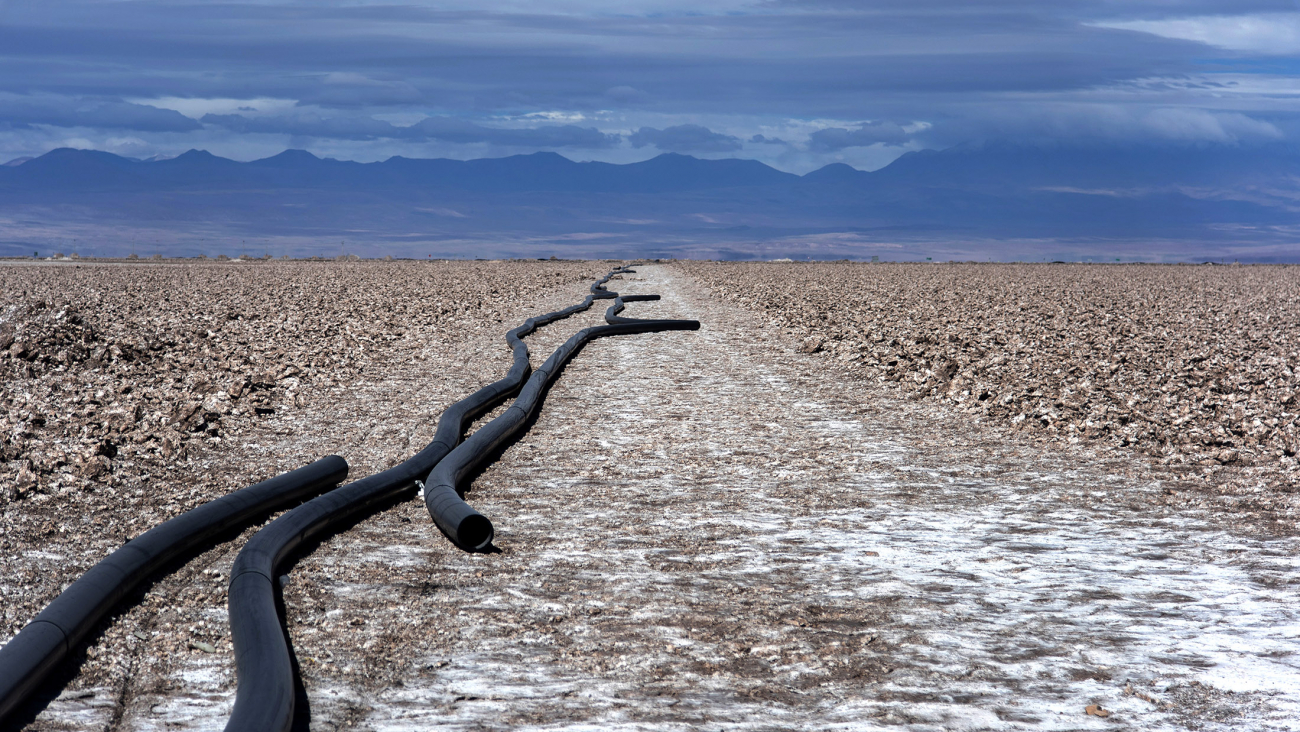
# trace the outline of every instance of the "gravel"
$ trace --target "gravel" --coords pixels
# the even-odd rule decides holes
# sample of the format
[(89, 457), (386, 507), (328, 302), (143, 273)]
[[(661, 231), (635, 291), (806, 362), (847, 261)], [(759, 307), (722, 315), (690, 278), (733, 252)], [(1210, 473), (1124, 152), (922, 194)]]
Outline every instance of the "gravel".
[[(833, 729), (887, 727), (903, 729), (1293, 729), (1300, 714), (1293, 659), (1299, 657), (1294, 538), (1244, 530), (1236, 515), (1183, 502), (1191, 478), (1160, 461), (1098, 440), (1067, 440), (937, 398), (919, 399), (806, 342), (811, 337), (708, 290), (677, 267), (647, 266), (610, 284), (613, 291), (661, 293), (663, 301), (629, 306), (629, 317), (698, 317), (701, 331), (597, 340), (566, 367), (529, 431), (475, 477), (467, 499), (497, 525), (499, 554), (465, 554), (442, 539), (419, 500), (399, 502), (320, 542), (284, 571), (283, 604), (313, 729)], [(155, 456), (145, 494), (103, 489), (28, 493), (4, 506), (4, 529), (28, 531), (3, 554), (3, 607), (26, 599), (18, 578), (48, 595), (113, 546), (89, 547), (100, 536), (81, 517), (117, 526), (139, 512), (163, 518), (199, 501), (331, 452), (346, 456), (356, 477), (390, 466), (428, 442), (442, 407), (504, 372), (510, 359), (502, 334), (524, 317), (578, 302), (609, 263), (279, 264), (231, 263), (172, 268), (172, 283), (202, 270), (279, 273), (250, 287), (271, 288), (277, 279), (339, 282), (320, 307), (356, 298), (363, 285), (387, 289), (377, 303), (411, 303), (400, 324), (427, 316), (427, 326), (394, 339), (374, 308), (344, 322), (369, 341), (344, 361), (365, 366), (343, 378), (325, 367), (299, 380), (302, 399), (264, 416), (222, 415), (217, 437), (192, 435), (172, 472)], [(91, 641), (64, 692), (29, 723), (29, 729), (220, 730), (236, 691), (224, 598), (230, 565), (250, 531), (216, 546), (160, 580)], [(457, 314), (428, 315), (472, 276), (502, 283), (519, 274), (498, 296), (501, 324)], [(576, 329), (600, 322), (600, 307), (526, 338), (536, 365)], [(50, 524), (49, 538), (28, 527), (27, 512)], [(137, 475), (122, 457), (108, 476)], [(141, 264), (108, 289), (154, 270)]]
[(859, 376), (877, 382), (894, 382), (914, 397), (951, 404), (965, 415), (989, 418), (1025, 431), (1029, 437), (1070, 442), (1089, 441), (1138, 451), (1218, 496), (1218, 504), (1287, 533), (1297, 528), (1300, 424), (1300, 266), (1161, 266), (683, 262), (678, 266), (711, 287), (714, 294), (749, 308), (800, 342), (802, 349), (851, 368)]
[[(0, 265), (0, 516), (0, 638), (13, 635), (76, 576), (130, 538), (201, 503), (336, 451), (351, 460), (355, 477), (377, 467), (352, 461), (345, 434), (318, 452), (304, 439), (294, 449), (249, 460), (249, 448), (293, 424), (308, 406), (320, 407), (379, 373), (410, 366), (445, 368), (448, 358), (467, 359), (461, 344), (484, 330), (495, 338), (519, 321), (522, 307), (541, 293), (592, 281), (604, 264), (555, 262), (210, 263), (118, 265), (83, 261), (78, 264)], [(485, 367), (508, 363), (509, 352), (503, 347), (481, 349)], [(84, 672), (94, 677), (98, 668), (92, 661)]]

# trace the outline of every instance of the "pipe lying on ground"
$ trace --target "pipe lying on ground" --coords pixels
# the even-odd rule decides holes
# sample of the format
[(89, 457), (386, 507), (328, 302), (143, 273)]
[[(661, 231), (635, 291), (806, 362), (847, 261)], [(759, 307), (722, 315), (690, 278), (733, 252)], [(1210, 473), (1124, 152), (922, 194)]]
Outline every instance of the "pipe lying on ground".
[[(393, 468), (354, 482), (287, 512), (257, 533), (239, 553), (232, 569), (228, 595), (228, 606), (238, 681), (234, 709), (225, 729), (229, 731), (258, 730), (282, 731), (291, 728), (294, 711), (294, 677), (287, 639), (276, 608), (275, 583), (277, 567), (300, 545), (331, 527), (414, 488), (416, 482), (456, 448), (466, 424), (518, 390), (531, 371), (528, 350), (521, 338), (546, 324), (589, 308), (594, 300), (616, 297), (601, 286), (621, 270), (616, 270), (591, 286), (591, 293), (581, 304), (532, 318), (506, 334), (514, 359), (507, 375), (448, 407), (439, 418), (434, 441), (414, 456)], [(492, 538), (491, 523), (472, 509), (443, 519), (457, 536)]]
[(348, 464), (339, 456), (328, 456), (304, 467), (218, 498), (161, 524), (130, 541), (98, 563), (67, 588), (0, 650), (0, 721), (15, 709), (123, 597), (151, 576), (158, 568), (226, 531), (246, 526), (258, 517), (337, 485), (348, 476)]
[(349, 484), (289, 511), (258, 532), (236, 556), (228, 589), (228, 609), (238, 682), (234, 709), (225, 729), (231, 731), (257, 730), (276, 731), (288, 730), (292, 724), (295, 692), (293, 668), (285, 634), (277, 610), (274, 579), (278, 565), (301, 544), (339, 522), (413, 488), (422, 468), (433, 464), (448, 452), (443, 443), (435, 441), (414, 457), (393, 468)]
[(567, 361), (591, 340), (608, 336), (674, 330), (698, 330), (701, 324), (694, 320), (657, 320), (622, 318), (616, 314), (623, 309), (623, 302), (657, 300), (657, 295), (623, 296), (603, 290), (602, 285), (618, 273), (631, 273), (633, 270), (615, 270), (591, 287), (592, 294), (583, 303), (560, 312), (585, 310), (594, 299), (615, 299), (615, 305), (607, 310), (606, 319), (611, 325), (590, 327), (579, 331), (553, 353), (532, 375), (508, 410), (475, 432), (433, 468), (425, 482), (425, 503), (437, 527), (455, 544), (468, 551), (481, 551), (489, 547), (495, 534), (491, 522), (465, 502), (457, 489), (459, 483), (498, 447), (516, 433), (535, 413), (545, 389)]
[[(440, 529), (459, 546), (480, 550), (487, 547), (491, 541), (493, 532), (490, 521), (456, 497), (456, 501), (448, 501), (445, 495), (432, 495), (426, 485), (425, 500), (430, 512)], [(556, 311), (528, 318), (523, 324), (507, 333), (507, 340), (513, 351), (514, 361), (510, 374), (521, 374), (514, 383), (516, 390), (530, 370), (529, 351), (521, 338), (533, 332), (539, 327), (589, 309), (595, 299), (608, 299), (617, 296), (604, 290), (603, 285), (616, 274), (630, 270), (620, 268), (613, 271), (590, 286), (590, 294), (581, 303)], [(479, 441), (488, 440), (490, 436), (485, 433)], [(498, 445), (500, 440), (492, 440), (492, 446)], [(442, 426), (440, 422), (438, 435), (442, 435)]]
[(253, 536), (237, 556), (232, 569), (228, 593), (228, 607), (238, 683), (234, 708), (225, 729), (231, 732), (249, 730), (283, 731), (291, 728), (294, 711), (294, 674), (285, 632), (277, 610), (275, 590), (276, 568), (300, 545), (333, 526), (414, 488), (417, 480), (453, 449), (465, 424), (517, 389), (527, 373), (526, 350), (523, 369), (512, 367), (507, 377), (482, 388), (443, 411), (435, 433), (435, 440), (411, 458), (394, 467), (349, 484), (287, 512)]
[(590, 286), (589, 290), (592, 294), (592, 299), (610, 299), (618, 297), (617, 293), (608, 292), (604, 286), (608, 282), (613, 279), (614, 276), (622, 274), (634, 274), (635, 270), (630, 269), (626, 267), (621, 267), (610, 271), (605, 277), (598, 280)]
[[(425, 498), (426, 505), (437, 526), (455, 545), (471, 550), (481, 550), (489, 546), (494, 534), (490, 521), (465, 503), (454, 490), (449, 497), (445, 491), (431, 491), (426, 481)], [(616, 275), (635, 271), (621, 266), (594, 282), (589, 289), (590, 294), (580, 303), (559, 310), (528, 318), (523, 324), (507, 333), (507, 339), (514, 352), (513, 373), (518, 369), (529, 372), (529, 352), (521, 338), (535, 331), (538, 327), (589, 309), (596, 299), (616, 298), (618, 294), (608, 292), (603, 286)], [(494, 438), (491, 430), (485, 433), (481, 434), (475, 442), (474, 454), (485, 448), (489, 452), (509, 435)], [(495, 420), (483, 429), (500, 430), (506, 428), (508, 423)]]
[[(625, 303), (632, 302), (660, 301), (660, 296), (656, 294), (645, 294), (643, 295), (619, 295), (614, 299), (614, 303), (606, 310), (605, 319), (608, 324), (644, 323), (653, 322), (653, 319), (638, 319), (622, 317), (617, 314), (625, 310)], [(686, 321), (668, 320), (660, 320), (664, 323), (677, 323)]]

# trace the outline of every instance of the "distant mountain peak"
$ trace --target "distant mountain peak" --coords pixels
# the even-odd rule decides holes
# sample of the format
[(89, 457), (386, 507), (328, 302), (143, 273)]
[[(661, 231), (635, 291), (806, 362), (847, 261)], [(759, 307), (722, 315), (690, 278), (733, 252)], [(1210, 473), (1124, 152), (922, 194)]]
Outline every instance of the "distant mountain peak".
[(52, 166), (58, 167), (67, 166), (73, 167), (91, 165), (108, 166), (118, 168), (129, 167), (138, 165), (139, 161), (104, 151), (66, 147), (54, 149), (42, 155), (29, 160), (19, 167), (24, 170), (30, 170), (34, 167), (41, 168)]
[(317, 162), (323, 160), (308, 151), (300, 149), (287, 149), (276, 155), (270, 157), (252, 161), (257, 164), (264, 164), (271, 163), (282, 164), (286, 163), (295, 164)]
[(152, 161), (160, 161), (169, 159), (178, 160), (203, 160), (216, 158), (218, 157), (205, 150), (194, 149), (190, 149), (185, 152), (173, 158), (169, 158), (162, 156), (156, 156), (150, 159)]
[(835, 162), (806, 174), (801, 178), (814, 181), (821, 180), (825, 181), (838, 180), (858, 179), (867, 177), (869, 174), (842, 162)]
[(37, 157), (37, 159), (46, 158), (64, 158), (82, 156), (110, 156), (113, 154), (91, 149), (87, 149), (68, 147), (60, 147), (51, 150), (43, 155)]
[(13, 159), (3, 164), (4, 167), (16, 167), (26, 162), (34, 159), (34, 157), (28, 156), (26, 157), (21, 157)]

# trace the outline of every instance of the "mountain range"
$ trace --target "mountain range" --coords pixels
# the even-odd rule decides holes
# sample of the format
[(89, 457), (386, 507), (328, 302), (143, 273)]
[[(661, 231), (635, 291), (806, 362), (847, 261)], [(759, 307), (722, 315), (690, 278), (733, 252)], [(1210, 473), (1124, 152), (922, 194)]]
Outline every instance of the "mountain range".
[(0, 256), (78, 249), (82, 255), (237, 253), (234, 248), (298, 256), (355, 253), (365, 256), (687, 256), (713, 258), (1051, 259), (1292, 261), (1300, 257), (1300, 156), (1292, 146), (1106, 149), (977, 145), (908, 153), (871, 173), (835, 163), (799, 177), (753, 160), (709, 160), (671, 153), (633, 164), (575, 162), (552, 152), (473, 160), (391, 158), (374, 164), (324, 159), (298, 149), (252, 162), (237, 162), (195, 149), (171, 159), (136, 160), (99, 151), (63, 149), (0, 166)]

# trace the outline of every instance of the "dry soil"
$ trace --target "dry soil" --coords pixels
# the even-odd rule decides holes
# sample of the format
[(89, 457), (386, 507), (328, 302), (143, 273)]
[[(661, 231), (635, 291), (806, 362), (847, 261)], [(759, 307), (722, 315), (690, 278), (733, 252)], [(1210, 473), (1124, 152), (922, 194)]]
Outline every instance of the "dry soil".
[[(702, 330), (605, 339), (587, 346), (552, 387), (536, 423), (475, 480), (467, 499), (497, 524), (499, 552), (466, 555), (443, 540), (418, 501), (404, 502), (331, 537), (289, 569), (283, 593), (289, 632), (302, 672), (312, 729), (1294, 729), (1300, 716), (1297, 539), (1280, 522), (1249, 520), (1180, 497), (1202, 485), (1142, 454), (1097, 440), (1040, 439), (1002, 418), (877, 381), (807, 343), (808, 336), (734, 303), (679, 267), (648, 265), (610, 283), (612, 291), (663, 294), (662, 302), (630, 304), (627, 316), (697, 317)], [(6, 578), (16, 570), (68, 579), (117, 544), (59, 540), (58, 528), (119, 521), (180, 491), (185, 498), (151, 510), (168, 515), (244, 481), (332, 451), (346, 456), (359, 476), (394, 463), (428, 442), (440, 408), (506, 369), (503, 331), (528, 315), (577, 302), (606, 263), (316, 265), (345, 283), (356, 272), (409, 292), (408, 317), (448, 271), (490, 278), (533, 271), (551, 277), (518, 296), (499, 286), (493, 306), (502, 323), (448, 313), (386, 348), (379, 340), (358, 352), (387, 355), (343, 376), (318, 365), (308, 388), (266, 387), (274, 413), (220, 418), (217, 435), (188, 439), (182, 469), (84, 508), (85, 496), (107, 494), (95, 477), (17, 495), (4, 507)], [(93, 641), (67, 691), (32, 720), (30, 729), (221, 729), (233, 701), (234, 678), (224, 603), (225, 575), (247, 532), (162, 579)], [(5, 617), (12, 633), (60, 582), (28, 589), (4, 584)], [(528, 337), (536, 364), (578, 327), (600, 321), (597, 308)], [(41, 505), (52, 533), (9, 534)], [(341, 320), (376, 340), (394, 324)]]

